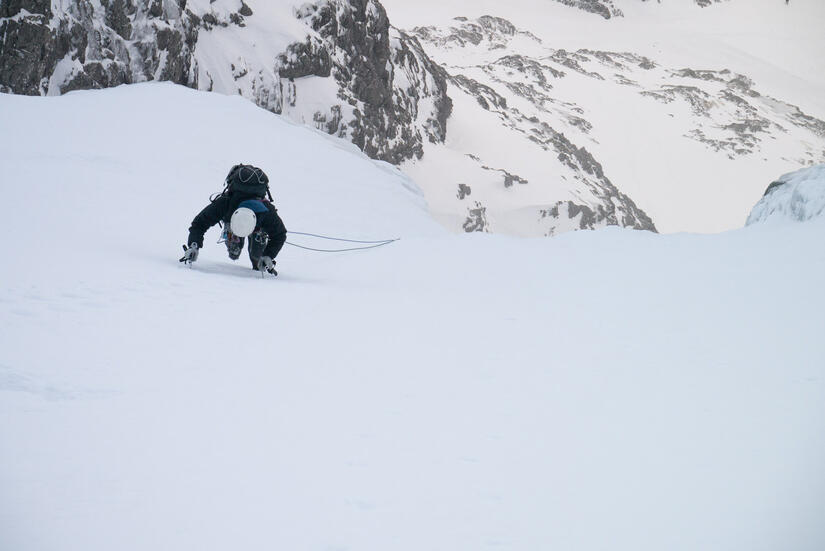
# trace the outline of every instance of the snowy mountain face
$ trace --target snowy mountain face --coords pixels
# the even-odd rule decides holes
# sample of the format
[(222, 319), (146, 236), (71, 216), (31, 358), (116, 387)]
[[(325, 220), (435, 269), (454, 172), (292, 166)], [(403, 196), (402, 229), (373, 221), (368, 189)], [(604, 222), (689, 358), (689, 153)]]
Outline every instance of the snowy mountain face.
[[(636, 114), (639, 108), (663, 122), (672, 136), (698, 144), (706, 157), (723, 157), (732, 161), (742, 157), (794, 155), (794, 159), (805, 165), (825, 159), (825, 122), (802, 111), (799, 107), (761, 93), (750, 78), (727, 69), (713, 70), (666, 66), (651, 58), (630, 52), (582, 49), (574, 51), (553, 48), (536, 36), (501, 18), (486, 16), (473, 20), (460, 17), (447, 27), (416, 27), (413, 31), (431, 56), (446, 68), (450, 76), (450, 94), (459, 110), (475, 110), (464, 129), (457, 121), (451, 128), (452, 135), (467, 133), (486, 115), (497, 128), (495, 141), (500, 150), (474, 151), (475, 142), (448, 140), (446, 147), (471, 159), (477, 166), (461, 160), (444, 161), (436, 155), (426, 156), (408, 169), (437, 205), (455, 220), (466, 211), (462, 227), (531, 235), (616, 224), (652, 230), (652, 221), (628, 197), (618, 191), (597, 159), (609, 148), (619, 148), (622, 137), (639, 131), (638, 121), (625, 127), (607, 129), (593, 116), (607, 103)], [(444, 190), (459, 189), (451, 203)], [(648, 143), (649, 157), (656, 156), (656, 144)], [(478, 212), (484, 212), (486, 225), (476, 222)], [(449, 182), (445, 174), (457, 175), (461, 182)], [(566, 191), (558, 182), (575, 182)], [(444, 170), (445, 162), (462, 169)], [(462, 95), (472, 98), (472, 103), (456, 99)], [(513, 210), (518, 210), (519, 226), (514, 221)], [(541, 151), (530, 159), (529, 149)]]
[[(377, 2), (325, 0), (296, 7), (290, 2), (261, 3), (236, 1), (135, 3), (120, 1), (105, 3), (87, 0), (52, 5), (35, 1), (6, 5), (0, 33), (5, 35), (1, 83), (6, 91), (29, 94), (59, 94), (78, 89), (105, 87), (149, 80), (167, 80), (205, 90), (241, 94), (262, 107), (354, 142), (370, 156), (396, 163), (423, 157), (424, 145), (444, 142), (452, 102), (447, 92), (446, 72), (427, 57), (417, 40), (390, 26), (385, 9)], [(453, 229), (467, 231), (508, 231), (512, 233), (548, 235), (569, 229), (593, 228), (608, 224), (654, 230), (651, 219), (613, 186), (593, 157), (546, 124), (540, 126), (543, 143), (564, 165), (571, 180), (518, 213), (500, 214), (494, 198), (501, 190), (530, 184), (515, 167), (503, 165), (476, 152), (465, 152), (471, 166), (459, 181), (447, 186), (456, 201), (430, 200), (435, 214)], [(485, 95), (474, 82), (455, 75), (450, 81), (457, 94)], [(491, 182), (495, 190), (486, 194), (483, 182)], [(452, 208), (456, 223), (444, 219)]]
[[(762, 151), (762, 142), (772, 138), (774, 133), (787, 133), (790, 129), (803, 131), (808, 139), (802, 146), (800, 160), (809, 163), (819, 160), (825, 153), (825, 121), (809, 115), (796, 106), (760, 93), (751, 79), (726, 69), (716, 70), (665, 67), (644, 56), (626, 52), (597, 51), (584, 49), (573, 52), (551, 48), (529, 32), (517, 30), (510, 22), (499, 18), (483, 17), (475, 21), (460, 19), (450, 28), (419, 27), (413, 31), (430, 49), (443, 57), (456, 85), (473, 95), (483, 107), (499, 111), (505, 126), (513, 127), (534, 141), (547, 142), (541, 128), (536, 128), (536, 122), (522, 112), (539, 113), (547, 120), (553, 121), (565, 131), (587, 138), (594, 126), (584, 118), (585, 109), (576, 103), (575, 93), (567, 92), (565, 78), (572, 75), (596, 81), (609, 81), (662, 104), (674, 104), (690, 109), (690, 128), (685, 135), (716, 152), (723, 152), (729, 159)], [(454, 64), (456, 60), (475, 59), (473, 64)]]
[[(622, 10), (615, 6), (613, 0), (555, 0), (556, 2), (588, 12), (599, 15), (606, 19), (613, 17), (622, 17), (624, 14)], [(692, 0), (695, 4), (702, 7), (706, 7), (725, 0)], [(661, 0), (640, 0), (643, 2), (654, 2), (661, 3)]]
[[(810, 67), (803, 61), (818, 49), (786, 50), (784, 44), (809, 44), (778, 33), (773, 62), (760, 64), (755, 56), (726, 48), (717, 37), (742, 35), (749, 8), (777, 18), (774, 6), (700, 0), (681, 4), (638, 0), (561, 0), (542, 3), (520, 0), (508, 3), (425, 0), (416, 8), (400, 0), (319, 0), (310, 4), (291, 0), (155, 0), (151, 2), (83, 0), (17, 0), (0, 4), (0, 91), (43, 96), (152, 80), (168, 80), (194, 88), (244, 96), (264, 108), (352, 142), (370, 156), (401, 166), (425, 193), (432, 215), (453, 231), (479, 231), (538, 236), (611, 225), (658, 231), (718, 231), (739, 226), (763, 190), (753, 182), (825, 159), (825, 124), (820, 106), (821, 87), (811, 87), (791, 100), (776, 92), (801, 89), (799, 76), (780, 72), (776, 66)], [(445, 21), (430, 13), (458, 10)], [(403, 21), (406, 32), (389, 23)], [(483, 7), (490, 15), (474, 14)]]
[(755, 205), (745, 225), (750, 225), (767, 221), (805, 221), (822, 217), (825, 213), (825, 164), (821, 164), (783, 175), (768, 186), (762, 199)]
[(443, 71), (425, 56), (416, 42), (390, 25), (384, 8), (373, 0), (324, 0), (299, 5), (290, 1), (192, 0), (156, 0), (149, 2), (82, 0), (49, 3), (42, 0), (23, 0), (0, 5), (0, 90), (12, 93), (54, 95), (78, 89), (101, 88), (150, 80), (166, 80), (196, 88), (247, 97), (264, 108), (354, 142), (370, 156), (395, 163), (421, 155), (424, 141), (443, 141), (450, 109)]
[[(439, 216), (449, 226), (459, 222), (465, 231), (489, 231), (531, 235), (550, 235), (574, 229), (593, 229), (607, 224), (656, 231), (650, 218), (612, 184), (590, 152), (572, 142), (554, 121), (559, 119), (541, 115), (561, 115), (574, 127), (587, 129), (591, 124), (579, 116), (580, 110), (575, 104), (558, 102), (547, 95), (551, 81), (564, 76), (564, 72), (526, 57), (506, 54), (513, 40), (538, 45), (542, 42), (530, 33), (516, 29), (508, 20), (486, 16), (472, 22), (460, 17), (456, 26), (443, 31), (433, 27), (416, 28), (413, 32), (429, 50), (440, 55), (450, 51), (462, 66), (444, 65), (450, 73), (450, 94), (470, 121), (488, 120), (489, 127), (497, 127), (493, 141), (499, 150), (475, 149), (469, 142), (461, 141), (466, 148), (447, 143), (450, 159), (443, 160), (443, 154), (434, 153), (407, 169), (414, 174), (422, 170), (430, 173), (416, 178), (432, 199), (431, 203)], [(494, 78), (478, 78), (466, 62), (483, 60), (480, 69)], [(528, 110), (517, 99), (524, 99), (534, 106)], [(458, 179), (451, 185), (443, 180), (450, 177)], [(495, 76), (497, 70), (503, 70), (502, 79)], [(535, 162), (524, 159), (531, 152)], [(576, 64), (574, 60), (566, 58), (562, 62)], [(451, 190), (455, 194), (451, 201), (447, 195)], [(444, 171), (442, 162), (453, 168)]]

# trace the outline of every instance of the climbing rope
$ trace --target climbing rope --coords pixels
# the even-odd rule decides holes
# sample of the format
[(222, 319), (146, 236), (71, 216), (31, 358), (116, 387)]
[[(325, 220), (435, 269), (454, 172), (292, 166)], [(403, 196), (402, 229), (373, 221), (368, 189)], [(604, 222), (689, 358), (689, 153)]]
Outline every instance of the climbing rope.
[(364, 250), (383, 246), (399, 240), (399, 238), (372, 241), (348, 239), (303, 232), (297, 232), (289, 231), (290, 234), (314, 237), (322, 239), (343, 242), (365, 244), (369, 246), (337, 249), (324, 249), (309, 247), (286, 241), (286, 244), (302, 249), (319, 252), (342, 252), (360, 250)]

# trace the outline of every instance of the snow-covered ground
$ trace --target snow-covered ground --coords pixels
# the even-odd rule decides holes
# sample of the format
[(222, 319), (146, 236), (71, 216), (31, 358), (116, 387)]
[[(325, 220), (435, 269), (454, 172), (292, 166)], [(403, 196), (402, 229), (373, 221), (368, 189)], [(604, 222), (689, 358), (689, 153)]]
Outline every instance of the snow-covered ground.
[[(13, 551), (239, 549), (338, 550), (698, 550), (821, 550), (825, 543), (825, 340), (822, 336), (825, 219), (756, 225), (719, 235), (660, 235), (614, 228), (541, 239), (449, 234), (431, 220), (419, 192), (395, 168), (369, 160), (349, 145), (285, 121), (242, 100), (158, 83), (47, 98), (0, 95), (0, 191), (5, 209), (5, 245), (0, 271), (0, 549)], [(177, 262), (189, 222), (234, 163), (256, 163), (269, 173), (282, 218), (290, 229), (359, 239), (401, 237), (387, 248), (325, 255), (286, 247), (278, 259), (280, 277), (262, 280), (242, 261), (232, 265), (211, 231), (199, 262), (190, 270)]]

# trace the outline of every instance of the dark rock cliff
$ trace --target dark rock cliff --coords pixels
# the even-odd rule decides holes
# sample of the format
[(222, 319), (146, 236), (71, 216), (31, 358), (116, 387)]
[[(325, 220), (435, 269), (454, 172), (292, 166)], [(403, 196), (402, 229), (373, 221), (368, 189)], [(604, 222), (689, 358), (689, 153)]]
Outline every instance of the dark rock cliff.
[[(446, 93), (446, 72), (427, 57), (417, 40), (391, 27), (385, 10), (380, 4), (367, 0), (352, 0), (346, 3), (334, 0), (322, 0), (313, 4), (304, 5), (297, 14), (319, 35), (316, 40), (291, 47), (291, 51), (281, 57), (280, 76), (296, 78), (312, 74), (333, 75), (339, 86), (339, 97), (353, 107), (354, 120), (350, 124), (352, 141), (370, 156), (397, 164), (409, 158), (422, 156), (424, 139), (434, 142), (443, 141), (452, 103)], [(434, 100), (434, 110), (417, 124), (420, 99), (427, 96)]]
[(69, 2), (62, 13), (53, 13), (50, 2), (41, 0), (11, 0), (0, 7), (0, 91), (31, 95), (61, 94), (76, 89), (101, 88), (148, 80), (166, 80), (195, 87), (192, 53), (197, 39), (198, 18), (184, 10), (185, 0), (170, 1), (134, 2), (127, 0), (105, 0), (101, 2), (103, 13), (87, 0)]

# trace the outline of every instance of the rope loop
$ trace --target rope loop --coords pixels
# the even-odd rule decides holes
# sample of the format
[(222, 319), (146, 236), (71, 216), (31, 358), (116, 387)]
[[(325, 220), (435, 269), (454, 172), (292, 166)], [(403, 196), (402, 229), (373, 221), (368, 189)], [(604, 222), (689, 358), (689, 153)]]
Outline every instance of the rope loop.
[(286, 244), (302, 249), (319, 252), (341, 252), (370, 249), (383, 246), (394, 242), (400, 240), (400, 238), (396, 238), (370, 241), (366, 240), (356, 240), (322, 235), (318, 234), (303, 232), (298, 232), (288, 231), (289, 234), (306, 236), (329, 240), (342, 242), (363, 244), (368, 245), (363, 247), (356, 247), (337, 249), (324, 249), (309, 247), (286, 241)]

